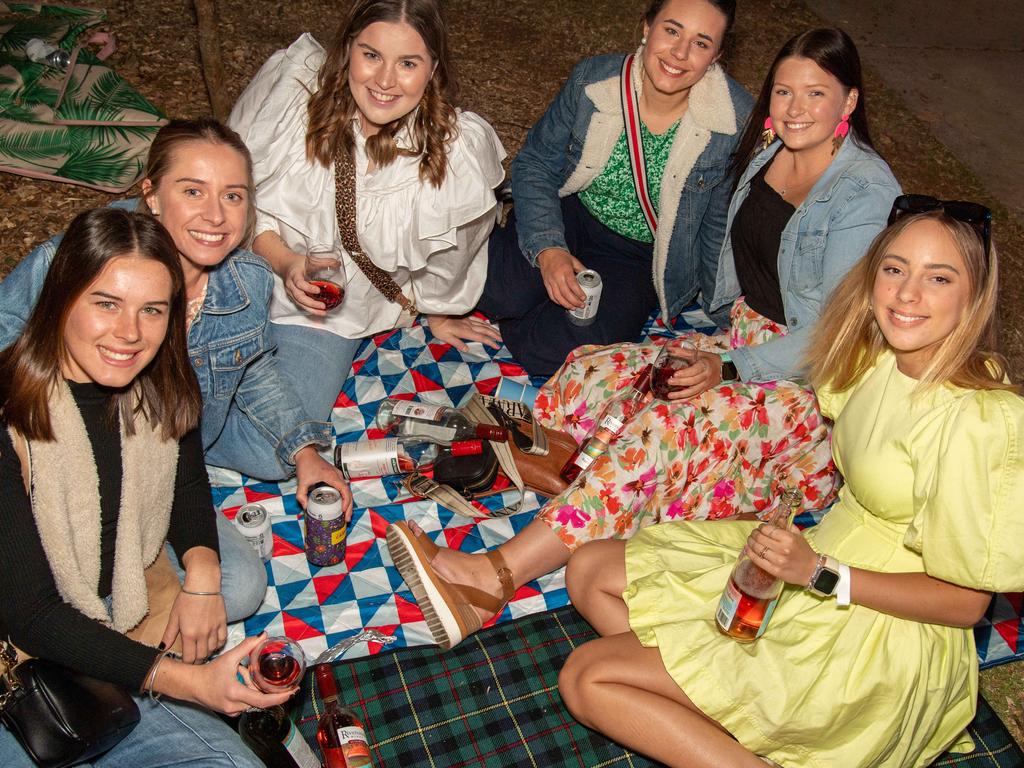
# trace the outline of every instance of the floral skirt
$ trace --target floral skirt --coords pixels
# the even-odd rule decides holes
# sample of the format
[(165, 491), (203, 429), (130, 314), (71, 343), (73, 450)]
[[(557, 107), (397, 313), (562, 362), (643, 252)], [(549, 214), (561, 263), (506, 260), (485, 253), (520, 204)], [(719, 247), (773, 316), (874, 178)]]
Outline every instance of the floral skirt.
[[(800, 486), (807, 509), (820, 509), (833, 501), (840, 482), (831, 455), (829, 426), (820, 414), (813, 391), (798, 383), (786, 380), (769, 382), (725, 382), (687, 401), (651, 400), (628, 424), (609, 449), (580, 478), (543, 507), (536, 516), (550, 526), (571, 551), (590, 540), (631, 537), (639, 528), (663, 521), (725, 518), (741, 513), (762, 513), (773, 507), (782, 487)], [(662, 339), (650, 343), (579, 347), (542, 389), (533, 410), (543, 425), (568, 432), (580, 443), (591, 432), (604, 404), (626, 385), (642, 367), (656, 359)], [(787, 329), (751, 310), (740, 298), (731, 310), (731, 330), (711, 336), (696, 332), (687, 336), (699, 349), (720, 352), (741, 346), (754, 346), (784, 334)]]

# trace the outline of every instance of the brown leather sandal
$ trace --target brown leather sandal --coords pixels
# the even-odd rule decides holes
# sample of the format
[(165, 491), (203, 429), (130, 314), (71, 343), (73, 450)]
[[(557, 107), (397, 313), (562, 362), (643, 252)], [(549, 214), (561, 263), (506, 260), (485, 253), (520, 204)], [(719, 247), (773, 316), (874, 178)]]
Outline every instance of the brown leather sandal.
[(502, 588), (501, 598), (497, 598), (479, 589), (466, 585), (452, 584), (436, 573), (431, 564), (440, 548), (426, 536), (417, 537), (404, 521), (388, 525), (386, 539), (392, 560), (415, 597), (435, 641), (441, 648), (447, 650), (481, 628), (483, 623), (472, 606), (481, 608), (493, 614), (499, 613), (515, 592), (512, 574), (500, 552), (494, 550), (485, 553), (492, 564)]

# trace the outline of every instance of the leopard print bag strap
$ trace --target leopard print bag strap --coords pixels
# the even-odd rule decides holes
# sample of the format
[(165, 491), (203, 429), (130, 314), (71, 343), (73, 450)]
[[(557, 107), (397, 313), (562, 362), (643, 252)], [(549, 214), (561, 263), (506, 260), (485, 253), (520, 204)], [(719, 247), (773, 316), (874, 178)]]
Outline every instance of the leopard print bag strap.
[(415, 318), (419, 311), (414, 302), (403, 293), (401, 288), (388, 273), (373, 263), (361, 248), (356, 231), (356, 176), (355, 165), (350, 153), (341, 148), (335, 158), (336, 192), (336, 215), (343, 245), (353, 261), (368, 280), (388, 301), (398, 304), (407, 312)]

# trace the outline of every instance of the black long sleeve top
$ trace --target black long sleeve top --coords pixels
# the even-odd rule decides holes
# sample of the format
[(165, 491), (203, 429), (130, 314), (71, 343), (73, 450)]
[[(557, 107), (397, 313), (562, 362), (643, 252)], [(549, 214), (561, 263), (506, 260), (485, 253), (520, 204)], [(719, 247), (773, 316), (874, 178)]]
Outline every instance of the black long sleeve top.
[[(26, 652), (59, 663), (72, 669), (138, 690), (159, 651), (134, 641), (88, 617), (63, 600), (58, 591), (35, 524), (30, 501), (21, 477), (21, 467), (5, 425), (0, 430), (0, 631)], [(111, 589), (122, 477), (120, 426), (108, 416), (111, 391), (95, 385), (68, 383), (81, 414), (92, 446), (98, 474), (101, 509), (101, 553), (99, 597), (109, 597)], [(210, 487), (203, 460), (201, 440), (198, 427), (181, 438), (168, 538), (179, 560), (191, 547), (204, 546), (220, 553)]]

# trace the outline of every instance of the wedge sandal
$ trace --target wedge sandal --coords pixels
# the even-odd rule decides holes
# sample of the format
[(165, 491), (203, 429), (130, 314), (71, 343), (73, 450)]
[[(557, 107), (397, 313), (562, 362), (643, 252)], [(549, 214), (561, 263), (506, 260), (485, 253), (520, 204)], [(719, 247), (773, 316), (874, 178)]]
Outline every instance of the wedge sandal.
[(392, 560), (416, 599), (435, 642), (443, 649), (448, 650), (482, 627), (482, 622), (473, 606), (497, 615), (515, 592), (511, 572), (499, 551), (489, 551), (485, 553), (494, 567), (502, 589), (502, 595), (500, 599), (474, 587), (451, 583), (439, 575), (431, 565), (440, 548), (426, 536), (417, 537), (404, 521), (388, 525), (386, 533), (387, 544)]

